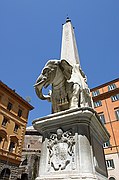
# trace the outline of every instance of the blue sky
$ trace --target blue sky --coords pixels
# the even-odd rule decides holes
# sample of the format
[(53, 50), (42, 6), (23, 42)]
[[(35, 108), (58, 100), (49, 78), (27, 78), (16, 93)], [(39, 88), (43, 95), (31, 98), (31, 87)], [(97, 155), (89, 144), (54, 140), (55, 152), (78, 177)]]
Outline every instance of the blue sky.
[(35, 93), (33, 86), (37, 78), (45, 64), (49, 59), (59, 59), (60, 55), (62, 30), (62, 25), (65, 21), (68, 14), (75, 29), (75, 34), (81, 62), (81, 66), (88, 78), (88, 84), (90, 88), (92, 88), (106, 82), (110, 81), (119, 77), (119, 0), (47, 0), (0, 0), (0, 72), (0, 79), (12, 89), (15, 89), (17, 93), (25, 99), (30, 96), (31, 102), (35, 109), (30, 112), (29, 116), (28, 125), (31, 125), (33, 119), (47, 115), (51, 113), (51, 107), (49, 102), (38, 99)]

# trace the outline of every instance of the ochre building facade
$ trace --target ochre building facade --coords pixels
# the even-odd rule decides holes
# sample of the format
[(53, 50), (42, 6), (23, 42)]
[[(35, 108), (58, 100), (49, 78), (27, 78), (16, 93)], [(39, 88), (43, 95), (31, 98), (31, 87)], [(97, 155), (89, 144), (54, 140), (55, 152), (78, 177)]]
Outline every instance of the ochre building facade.
[(108, 179), (111, 180), (118, 180), (119, 178), (119, 79), (116, 79), (91, 89), (91, 93), (94, 103), (94, 107), (97, 112), (99, 115), (102, 122), (108, 131), (110, 135), (110, 141), (107, 142), (103, 145), (104, 149), (106, 162), (108, 173)]
[(18, 176), (18, 168), (20, 164), (21, 160), (22, 150), (24, 139), (26, 127), (29, 111), (33, 109), (33, 106), (32, 106), (15, 92), (16, 91), (11, 89), (1, 81), (0, 82), (0, 179), (5, 179), (16, 180)]

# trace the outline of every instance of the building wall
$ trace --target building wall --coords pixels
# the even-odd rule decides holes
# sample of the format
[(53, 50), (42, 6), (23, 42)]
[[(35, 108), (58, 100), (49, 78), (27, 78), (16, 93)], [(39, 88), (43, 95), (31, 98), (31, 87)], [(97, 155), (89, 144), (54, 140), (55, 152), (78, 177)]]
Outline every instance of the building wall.
[(26, 128), (26, 132), (25, 136), (23, 149), (22, 154), (22, 160), (21, 162), (19, 171), (20, 179), (22, 179), (22, 175), (25, 174), (27, 174), (27, 179), (30, 180), (35, 180), (35, 179), (38, 175), (39, 163), (41, 148), (42, 140), (42, 136), (32, 127), (34, 126), (31, 126)]
[[(2, 172), (3, 174), (3, 165), (4, 163), (4, 168), (10, 169), (10, 179), (15, 179), (14, 175), (17, 174), (18, 170), (18, 167), (21, 161), (22, 150), (25, 133), (26, 126), (28, 117), (29, 111), (33, 109), (33, 107), (29, 104), (22, 98), (13, 90), (11, 89), (2, 82), (0, 82), (0, 177)], [(15, 167), (16, 169), (16, 173), (15, 173), (14, 169)]]
[(114, 154), (106, 154), (105, 156), (107, 161), (108, 160), (113, 159), (114, 163), (114, 168), (110, 167), (108, 169), (108, 175), (109, 179), (111, 177), (113, 177), (117, 180), (119, 179), (119, 157), (117, 153), (112, 153)]
[[(0, 168), (1, 172), (6, 168), (7, 170), (7, 167), (10, 171), (10, 180), (14, 180), (17, 179), (18, 175), (19, 166), (13, 163), (8, 162), (10, 163), (9, 164), (5, 161), (1, 160), (0, 163)], [(0, 180), (2, 180), (2, 178), (0, 175)]]
[[(110, 141), (105, 143), (104, 146), (105, 157), (106, 159), (108, 173), (109, 177), (113, 177), (117, 180), (119, 177), (119, 175), (117, 169), (119, 169), (119, 162), (118, 164), (119, 158), (119, 118), (118, 119), (115, 113), (116, 109), (117, 110), (119, 111), (119, 79), (114, 79), (116, 80), (111, 81), (99, 86), (92, 89), (91, 90), (92, 93), (91, 94), (94, 102), (94, 106), (101, 119), (101, 120), (106, 128), (110, 134)], [(107, 161), (110, 157), (110, 160), (113, 160), (113, 162), (111, 161)], [(113, 166), (112, 168), (108, 167), (109, 166)], [(102, 114), (104, 118), (101, 118)], [(111, 88), (111, 89), (108, 88), (112, 87)], [(112, 99), (113, 97), (113, 101)], [(105, 123), (104, 121), (105, 119)]]

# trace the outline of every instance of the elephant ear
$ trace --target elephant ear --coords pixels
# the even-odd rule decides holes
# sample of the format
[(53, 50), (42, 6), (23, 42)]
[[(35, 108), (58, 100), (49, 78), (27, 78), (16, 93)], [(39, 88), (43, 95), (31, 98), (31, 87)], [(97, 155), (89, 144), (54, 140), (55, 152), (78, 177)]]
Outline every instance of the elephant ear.
[(66, 79), (69, 80), (71, 77), (73, 67), (65, 60), (61, 60), (60, 67)]

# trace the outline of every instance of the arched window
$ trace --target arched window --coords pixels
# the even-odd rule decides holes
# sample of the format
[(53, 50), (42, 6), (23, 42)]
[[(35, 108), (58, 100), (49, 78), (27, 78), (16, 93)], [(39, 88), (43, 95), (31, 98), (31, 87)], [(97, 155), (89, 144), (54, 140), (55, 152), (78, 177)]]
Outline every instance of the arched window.
[(10, 138), (9, 151), (15, 153), (16, 153), (17, 148), (18, 144), (18, 138), (16, 136), (12, 136), (11, 134)]
[(11, 141), (9, 146), (9, 150), (10, 152), (14, 152), (15, 150), (15, 142), (13, 142)]
[(23, 160), (21, 164), (21, 166), (23, 166), (27, 165), (27, 158)]
[(10, 169), (6, 168), (4, 168), (1, 173), (0, 175), (0, 179), (3, 180), (1, 179), (8, 180), (9, 180), (10, 176)]
[(28, 174), (24, 173), (23, 175), (22, 173), (21, 179), (24, 180), (28, 180)]
[(110, 177), (109, 180), (117, 180), (113, 177)]
[(7, 135), (6, 131), (2, 130), (0, 130), (0, 148), (4, 148), (4, 144), (6, 140), (7, 142)]
[(7, 134), (5, 130), (0, 130), (0, 133), (1, 137), (7, 138)]

